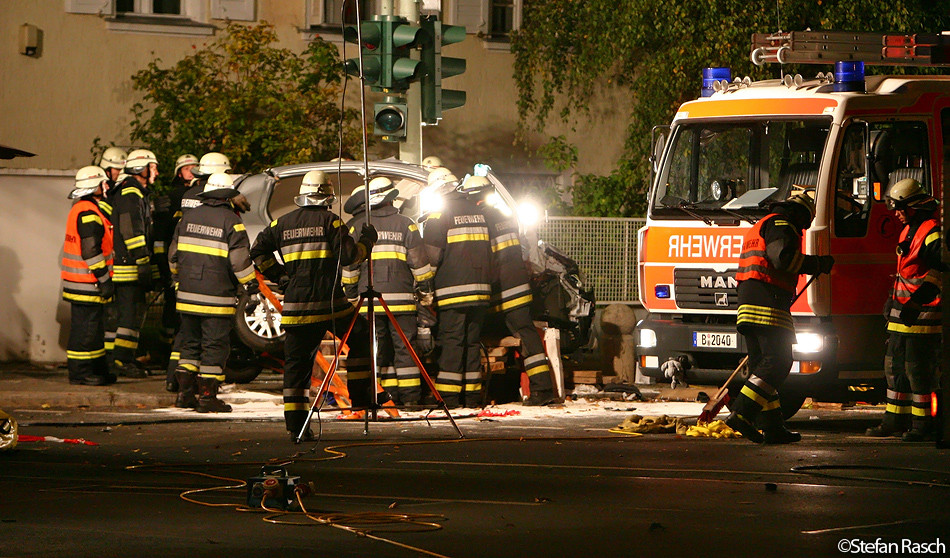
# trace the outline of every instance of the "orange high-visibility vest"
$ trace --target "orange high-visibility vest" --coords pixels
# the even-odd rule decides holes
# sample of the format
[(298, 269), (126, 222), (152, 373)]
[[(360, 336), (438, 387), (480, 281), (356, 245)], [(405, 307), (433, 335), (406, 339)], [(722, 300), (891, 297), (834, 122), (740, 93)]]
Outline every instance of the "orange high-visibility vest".
[(767, 258), (765, 240), (762, 236), (761, 230), (763, 225), (773, 219), (780, 216), (777, 214), (770, 214), (758, 221), (745, 235), (742, 247), (736, 279), (741, 282), (745, 280), (754, 279), (771, 284), (794, 294), (798, 278), (798, 274), (777, 269)]
[(112, 275), (113, 255), (113, 233), (111, 223), (96, 204), (88, 200), (80, 200), (73, 205), (67, 220), (67, 228), (63, 248), (63, 257), (61, 263), (61, 276), (64, 281), (82, 283), (97, 283), (97, 279), (90, 269), (88, 263), (83, 259), (81, 249), (81, 241), (78, 229), (79, 214), (86, 211), (92, 211), (101, 219), (104, 229), (102, 244), (102, 254), (108, 267), (110, 276)]

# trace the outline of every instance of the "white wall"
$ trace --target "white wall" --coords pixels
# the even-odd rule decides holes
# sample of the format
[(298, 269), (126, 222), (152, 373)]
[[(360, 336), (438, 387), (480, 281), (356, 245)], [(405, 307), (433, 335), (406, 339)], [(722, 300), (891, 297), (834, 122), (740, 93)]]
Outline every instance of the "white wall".
[(49, 171), (0, 169), (0, 268), (2, 275), (0, 286), (0, 361), (23, 360), (39, 363), (61, 362), (66, 360), (65, 351), (69, 320), (69, 305), (61, 300), (59, 264), (66, 221), (71, 204), (66, 197), (72, 187), (74, 171)]

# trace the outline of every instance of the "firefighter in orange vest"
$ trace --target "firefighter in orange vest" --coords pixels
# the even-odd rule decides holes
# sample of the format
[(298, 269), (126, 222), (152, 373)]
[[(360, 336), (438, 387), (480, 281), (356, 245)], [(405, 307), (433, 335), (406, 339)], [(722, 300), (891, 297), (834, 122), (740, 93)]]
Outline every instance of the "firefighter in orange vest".
[(112, 301), (115, 291), (112, 280), (113, 250), (112, 225), (97, 203), (102, 197), (104, 185), (107, 180), (106, 174), (99, 166), (86, 166), (77, 172), (74, 188), (68, 197), (75, 200), (68, 217), (61, 265), (63, 285), (63, 299), (71, 304), (71, 325), (67, 348), (67, 359), (70, 384), (99, 386), (113, 384), (117, 378), (110, 373), (106, 357), (104, 333), (104, 306)]
[[(795, 341), (795, 331), (790, 309), (800, 274), (830, 273), (834, 260), (831, 256), (802, 255), (802, 231), (809, 227), (815, 215), (815, 203), (807, 193), (799, 193), (782, 202), (773, 204), (771, 213), (758, 221), (744, 237), (737, 276), (739, 302), (737, 328), (747, 343), (749, 376), (734, 403), (726, 424), (754, 443), (784, 444), (800, 441), (801, 434), (786, 429), (779, 402), (778, 391), (790, 372), (793, 363), (792, 346)], [(761, 414), (762, 433), (753, 425)]]
[(939, 362), (941, 335), (941, 272), (946, 269), (941, 260), (941, 229), (936, 213), (939, 205), (936, 199), (925, 192), (917, 180), (908, 177), (896, 183), (888, 190), (887, 203), (904, 225), (897, 247), (897, 270), (889, 299), (884, 307), (889, 337), (884, 364), (887, 387), (887, 405), (882, 423), (867, 430), (867, 436), (880, 437), (900, 435), (904, 441), (911, 442), (933, 440), (933, 422), (930, 413), (932, 392), (935, 388), (936, 367)]

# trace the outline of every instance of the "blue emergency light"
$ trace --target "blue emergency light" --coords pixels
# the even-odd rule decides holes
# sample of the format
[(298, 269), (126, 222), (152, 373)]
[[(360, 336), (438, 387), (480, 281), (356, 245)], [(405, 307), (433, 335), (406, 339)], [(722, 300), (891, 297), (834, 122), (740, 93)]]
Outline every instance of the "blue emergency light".
[(839, 92), (865, 92), (865, 75), (864, 62), (860, 61), (839, 61), (835, 63), (834, 77), (835, 81), (832, 91)]
[(661, 299), (666, 299), (670, 298), (670, 285), (664, 284), (657, 284), (654, 289), (656, 298)]
[(702, 70), (703, 81), (701, 95), (703, 97), (708, 97), (714, 94), (713, 83), (715, 82), (724, 80), (728, 82), (731, 81), (731, 69), (727, 67), (709, 67)]

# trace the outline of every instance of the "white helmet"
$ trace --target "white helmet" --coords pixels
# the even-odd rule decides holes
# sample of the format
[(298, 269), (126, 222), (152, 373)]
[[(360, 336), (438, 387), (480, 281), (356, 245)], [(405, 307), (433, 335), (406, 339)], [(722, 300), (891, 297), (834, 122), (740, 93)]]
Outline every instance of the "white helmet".
[(332, 185), (323, 171), (315, 170), (307, 172), (302, 181), (298, 195), (294, 199), (295, 204), (300, 207), (309, 206), (329, 206), (333, 204), (335, 200), (335, 193)]
[(906, 178), (899, 181), (890, 187), (886, 195), (886, 201), (888, 208), (893, 210), (922, 209), (929, 210), (936, 209), (938, 203), (936, 199), (925, 191), (918, 180), (911, 178)]
[(222, 172), (210, 174), (202, 192), (197, 195), (203, 199), (228, 199), (238, 194), (237, 190), (233, 188), (233, 179), (229, 174)]
[(424, 169), (431, 171), (438, 167), (442, 167), (443, 164), (440, 158), (436, 156), (427, 156), (422, 160), (421, 165)]
[(231, 164), (227, 156), (221, 153), (215, 152), (210, 152), (203, 155), (200, 160), (196, 169), (192, 171), (195, 176), (200, 177), (206, 177), (219, 172), (227, 172), (231, 170)]
[(80, 169), (76, 174), (74, 189), (69, 193), (68, 198), (73, 199), (81, 198), (96, 192), (107, 178), (105, 171), (100, 166), (87, 166)]
[(458, 185), (458, 178), (448, 169), (444, 167), (437, 167), (429, 173), (427, 180), (427, 189), (437, 192), (441, 194), (455, 189)]
[(487, 189), (493, 188), (492, 184), (486, 177), (469, 175), (465, 179), (462, 184), (457, 187), (458, 191), (465, 194), (475, 194), (483, 192)]
[(199, 160), (195, 155), (189, 154), (185, 154), (180, 156), (176, 159), (173, 175), (177, 175), (181, 168), (190, 165), (199, 165)]
[(137, 149), (129, 153), (125, 163), (125, 169), (128, 174), (136, 175), (139, 174), (147, 168), (151, 163), (158, 164), (157, 158), (152, 151), (145, 149)]
[(113, 168), (122, 169), (125, 167), (126, 160), (128, 155), (125, 150), (114, 146), (106, 149), (102, 155), (99, 166), (103, 169)]
[[(371, 208), (387, 202), (393, 201), (399, 194), (399, 190), (395, 188), (390, 178), (381, 176), (373, 179), (369, 182), (369, 200)], [(352, 214), (356, 209), (365, 204), (365, 187), (361, 186), (354, 189), (347, 201), (344, 208), (345, 211)]]

